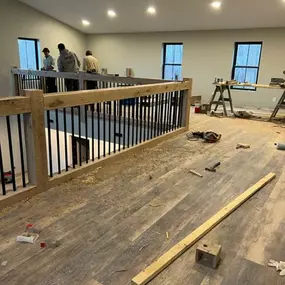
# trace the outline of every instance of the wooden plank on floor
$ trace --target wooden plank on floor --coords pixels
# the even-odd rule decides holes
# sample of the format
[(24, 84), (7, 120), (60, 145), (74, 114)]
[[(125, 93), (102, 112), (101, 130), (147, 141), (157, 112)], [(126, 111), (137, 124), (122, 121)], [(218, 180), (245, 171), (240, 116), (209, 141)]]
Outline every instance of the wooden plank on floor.
[(189, 235), (173, 247), (156, 261), (132, 279), (132, 284), (137, 285), (142, 285), (146, 284), (156, 276), (168, 266), (176, 259), (194, 244), (200, 239), (204, 236), (223, 220), (263, 187), (273, 179), (277, 176), (273, 173), (270, 173), (263, 178), (223, 208), (208, 220)]

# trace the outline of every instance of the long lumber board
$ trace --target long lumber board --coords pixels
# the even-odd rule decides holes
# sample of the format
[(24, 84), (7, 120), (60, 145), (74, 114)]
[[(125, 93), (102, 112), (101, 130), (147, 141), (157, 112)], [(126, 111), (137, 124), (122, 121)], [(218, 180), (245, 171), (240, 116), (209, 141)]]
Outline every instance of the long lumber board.
[(270, 173), (267, 175), (254, 185), (248, 189), (209, 219), (190, 234), (174, 246), (157, 260), (136, 276), (132, 280), (132, 285), (142, 285), (146, 284), (155, 277), (161, 272), (175, 260), (186, 251), (199, 240), (203, 237), (217, 225), (233, 212), (246, 201), (268, 183), (276, 177), (275, 173)]

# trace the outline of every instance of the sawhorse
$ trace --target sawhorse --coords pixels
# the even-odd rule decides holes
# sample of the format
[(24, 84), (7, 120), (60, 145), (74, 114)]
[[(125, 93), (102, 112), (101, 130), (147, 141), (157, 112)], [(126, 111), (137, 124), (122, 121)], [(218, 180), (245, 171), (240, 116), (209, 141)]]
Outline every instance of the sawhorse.
[(271, 119), (274, 118), (275, 118), (280, 108), (281, 109), (285, 109), (285, 91), (284, 91), (273, 112), (270, 117), (269, 121), (273, 120)]
[[(216, 87), (209, 104), (209, 109), (211, 112), (211, 108), (213, 104), (216, 104), (215, 109), (216, 112), (219, 105), (223, 105), (224, 113), (225, 116), (227, 116), (227, 112), (225, 102), (229, 102), (230, 104), (231, 111), (232, 113), (234, 112), (233, 107), (230, 89), (230, 86), (226, 84), (217, 84)], [(228, 94), (228, 98), (226, 98), (224, 97), (224, 93), (226, 90)], [(219, 95), (219, 99), (216, 101), (215, 102), (215, 98), (217, 94)]]

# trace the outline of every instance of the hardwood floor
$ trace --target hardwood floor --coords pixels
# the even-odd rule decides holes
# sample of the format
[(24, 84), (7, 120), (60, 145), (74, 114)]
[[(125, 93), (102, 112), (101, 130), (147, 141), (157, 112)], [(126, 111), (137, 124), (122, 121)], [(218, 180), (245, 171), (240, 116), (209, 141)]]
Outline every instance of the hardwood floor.
[[(222, 261), (217, 270), (212, 270), (195, 263), (195, 246), (186, 252), (152, 281), (151, 285), (242, 285), (247, 284), (258, 285), (285, 284), (285, 280), (274, 269), (267, 266), (268, 259), (285, 260), (284, 248), (285, 244), (285, 192), (283, 191), (285, 183), (285, 152), (276, 151), (274, 142), (285, 142), (285, 133), (283, 128), (270, 123), (236, 119), (214, 118), (203, 115), (197, 115), (192, 118), (191, 125), (193, 130), (212, 130), (222, 134), (222, 140), (216, 144), (206, 144), (199, 141), (188, 141), (184, 134), (155, 147), (130, 156), (126, 159), (57, 187), (2, 212), (0, 220), (0, 284), (11, 285), (101, 285), (123, 285), (130, 284), (133, 277), (214, 214), (226, 204), (270, 172), (276, 173), (277, 177), (208, 234), (203, 240), (222, 245)], [(26, 223), (33, 223), (42, 228), (39, 240), (33, 245), (16, 243), (16, 236), (22, 234)], [(61, 244), (58, 248), (40, 248), (40, 241), (60, 240)], [(215, 174), (203, 170), (218, 161), (222, 163)], [(251, 145), (250, 149), (235, 149), (237, 143), (247, 143)], [(189, 173), (188, 169), (194, 169), (204, 175), (202, 179)], [(7, 261), (7, 266), (1, 266), (2, 261)]]

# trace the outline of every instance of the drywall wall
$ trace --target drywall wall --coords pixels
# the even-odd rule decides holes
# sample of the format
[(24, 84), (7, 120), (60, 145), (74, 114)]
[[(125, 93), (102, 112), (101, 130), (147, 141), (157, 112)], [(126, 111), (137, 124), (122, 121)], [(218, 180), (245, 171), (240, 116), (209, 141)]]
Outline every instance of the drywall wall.
[(57, 45), (61, 42), (65, 43), (67, 48), (75, 52), (79, 58), (83, 58), (86, 45), (86, 36), (82, 33), (58, 21), (35, 10), (26, 5), (15, 0), (0, 0), (0, 33), (1, 37), (0, 52), (0, 96), (7, 96), (11, 95), (11, 78), (10, 69), (14, 66), (19, 66), (18, 44), (17, 41), (18, 37), (39, 39), (41, 48), (47, 47), (51, 50), (51, 54), (57, 57), (58, 55)]
[[(263, 47), (259, 78), (259, 83), (265, 84), (270, 82), (271, 77), (283, 77), (282, 73), (285, 68), (284, 56), (285, 52), (285, 39), (281, 35), (285, 33), (285, 29), (257, 29), (251, 30), (209, 31), (187, 32), (156, 33), (134, 34), (121, 34), (89, 35), (87, 39), (87, 48), (93, 49), (93, 52), (98, 58), (102, 67), (107, 67), (109, 73), (118, 73), (123, 76), (127, 67), (133, 68), (135, 76), (142, 77), (161, 78), (162, 70), (162, 44), (166, 42), (183, 42), (184, 46), (183, 67), (183, 77), (190, 77), (194, 78), (193, 95), (202, 95), (204, 103), (208, 101), (213, 91), (212, 83), (215, 77), (222, 77), (225, 79), (230, 79), (232, 66), (234, 47), (234, 42), (253, 41), (263, 41)], [(275, 105), (274, 101), (280, 97), (280, 91), (269, 90), (265, 89), (260, 89), (255, 92), (247, 91), (233, 91), (233, 97), (235, 106), (246, 106), (267, 108), (271, 108)]]

